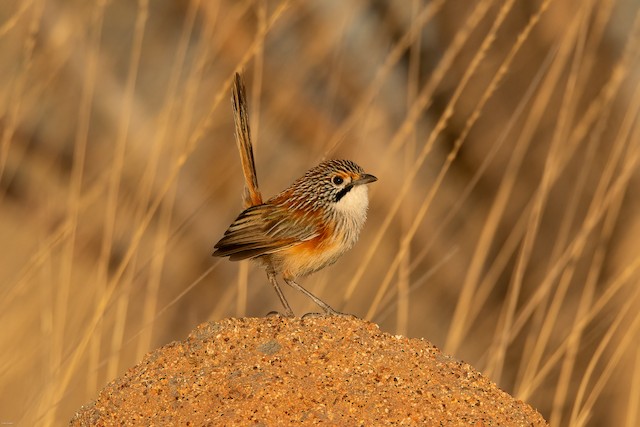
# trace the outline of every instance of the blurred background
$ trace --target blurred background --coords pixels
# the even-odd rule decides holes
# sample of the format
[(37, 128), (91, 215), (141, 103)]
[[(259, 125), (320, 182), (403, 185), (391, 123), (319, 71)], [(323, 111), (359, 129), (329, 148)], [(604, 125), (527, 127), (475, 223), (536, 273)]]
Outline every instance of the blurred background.
[[(255, 265), (211, 258), (213, 245), (240, 211), (243, 180), (234, 139), (229, 90), (234, 71), (243, 71), (247, 87), (259, 183), (264, 196), (271, 197), (324, 158), (350, 158), (380, 179), (372, 186), (369, 219), (357, 245), (333, 266), (299, 281), (335, 308), (378, 323), (384, 331), (424, 339), (485, 373), (503, 389), (536, 407), (552, 425), (640, 425), (640, 175), (638, 165), (640, 150), (640, 5), (634, 0), (321, 1), (153, 0), (4, 0), (0, 5), (0, 325), (0, 424), (65, 425), (76, 409), (94, 399), (99, 389), (138, 362), (149, 351), (186, 336), (198, 323), (233, 316), (262, 316), (281, 307), (262, 270)], [(307, 299), (285, 288), (296, 314), (315, 310)]]

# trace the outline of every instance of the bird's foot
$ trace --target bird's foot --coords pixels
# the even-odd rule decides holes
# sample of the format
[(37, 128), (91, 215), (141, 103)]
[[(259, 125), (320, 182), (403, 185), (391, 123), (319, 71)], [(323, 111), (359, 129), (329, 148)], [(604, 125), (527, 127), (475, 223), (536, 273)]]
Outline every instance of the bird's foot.
[(276, 317), (291, 318), (295, 317), (293, 311), (282, 313), (279, 312), (274, 310), (275, 311), (271, 311), (265, 315), (267, 316), (265, 317)]

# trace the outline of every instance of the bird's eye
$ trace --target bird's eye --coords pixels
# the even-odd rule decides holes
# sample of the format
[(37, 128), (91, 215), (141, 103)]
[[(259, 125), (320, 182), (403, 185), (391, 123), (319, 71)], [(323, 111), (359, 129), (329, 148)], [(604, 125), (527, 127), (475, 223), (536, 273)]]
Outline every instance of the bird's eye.
[(338, 176), (334, 176), (332, 179), (333, 184), (337, 185), (341, 185), (344, 181), (342, 177)]

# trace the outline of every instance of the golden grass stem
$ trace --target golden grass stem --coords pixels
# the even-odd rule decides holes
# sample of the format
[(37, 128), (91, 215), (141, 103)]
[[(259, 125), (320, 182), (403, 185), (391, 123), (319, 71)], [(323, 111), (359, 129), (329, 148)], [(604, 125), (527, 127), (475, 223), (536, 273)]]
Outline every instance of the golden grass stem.
[[(381, 242), (383, 237), (400, 207), (403, 199), (412, 187), (412, 183), (430, 151), (435, 143), (437, 137), (445, 125), (448, 117), (443, 114), (435, 128), (430, 134), (429, 138), (416, 158), (411, 168), (406, 174), (402, 185), (387, 213), (373, 241), (361, 262), (360, 266), (347, 286), (343, 299), (344, 302), (348, 301), (351, 297), (368, 267)], [(471, 15), (461, 30), (457, 34), (451, 46), (462, 46), (480, 20), (480, 16), (487, 10), (479, 9), (479, 6)], [(441, 74), (447, 69), (449, 64), (441, 68)], [(445, 64), (444, 57), (440, 64)], [(368, 312), (372, 315), (372, 311), (371, 307)], [(485, 5), (485, 1), (478, 4)], [(453, 57), (449, 59), (453, 62)]]

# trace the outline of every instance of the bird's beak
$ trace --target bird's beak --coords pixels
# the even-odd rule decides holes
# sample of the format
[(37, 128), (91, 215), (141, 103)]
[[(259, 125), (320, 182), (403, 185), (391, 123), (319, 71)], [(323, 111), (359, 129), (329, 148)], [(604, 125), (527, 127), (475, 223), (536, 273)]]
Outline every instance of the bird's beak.
[(360, 177), (352, 182), (353, 185), (357, 185), (366, 184), (377, 181), (377, 177), (373, 176), (374, 175), (364, 173), (360, 175)]

